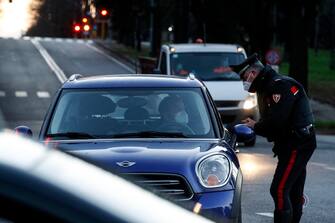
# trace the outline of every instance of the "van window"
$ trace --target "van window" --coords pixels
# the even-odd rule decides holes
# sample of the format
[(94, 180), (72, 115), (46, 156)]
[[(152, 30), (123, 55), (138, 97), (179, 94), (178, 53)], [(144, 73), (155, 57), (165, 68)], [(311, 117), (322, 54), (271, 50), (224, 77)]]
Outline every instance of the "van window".
[(210, 52), (194, 52), (192, 53), (177, 53), (171, 54), (171, 74), (175, 75), (184, 76), (190, 73), (194, 73), (198, 79), (205, 81), (230, 80), (240, 80), (239, 75), (232, 71), (229, 66), (238, 64), (244, 61), (245, 57), (242, 53), (232, 53)]

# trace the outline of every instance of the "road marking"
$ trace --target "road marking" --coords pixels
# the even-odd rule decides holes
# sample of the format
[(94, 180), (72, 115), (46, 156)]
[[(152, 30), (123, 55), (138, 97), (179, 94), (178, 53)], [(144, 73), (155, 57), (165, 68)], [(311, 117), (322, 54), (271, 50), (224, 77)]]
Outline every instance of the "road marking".
[(0, 97), (5, 97), (6, 96), (6, 92), (2, 91), (0, 91)]
[(69, 43), (72, 43), (73, 41), (73, 39), (66, 39), (65, 41)]
[(112, 57), (96, 47), (88, 43), (86, 45), (93, 50), (103, 55), (109, 59), (116, 63), (128, 71), (132, 73), (136, 73), (135, 72), (133, 69), (119, 61)]
[(28, 95), (26, 91), (15, 91), (15, 96), (18, 97), (27, 97)]
[(65, 82), (67, 79), (66, 75), (64, 73), (61, 69), (52, 58), (48, 53), (44, 47), (35, 39), (34, 40), (30, 40), (40, 53), (48, 65), (49, 65), (50, 69), (54, 72), (61, 83)]
[(327, 170), (335, 171), (335, 168), (333, 167), (325, 167), (326, 171)]
[(254, 213), (257, 215), (268, 217), (273, 218), (273, 216), (274, 218), (273, 213), (267, 212), (263, 212), (265, 213)]
[(36, 93), (39, 98), (50, 98), (50, 96), (49, 92), (45, 91), (40, 91), (36, 92)]
[(55, 41), (58, 42), (63, 42), (63, 39), (60, 38), (56, 38)]
[(309, 164), (320, 167), (326, 170), (328, 170), (335, 171), (335, 167), (330, 166), (327, 164), (315, 162), (312, 162)]

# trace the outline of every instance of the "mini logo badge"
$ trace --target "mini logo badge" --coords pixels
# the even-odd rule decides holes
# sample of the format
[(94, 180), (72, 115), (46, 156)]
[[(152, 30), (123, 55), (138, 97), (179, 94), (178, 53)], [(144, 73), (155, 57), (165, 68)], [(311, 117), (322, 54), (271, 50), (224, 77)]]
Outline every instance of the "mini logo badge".
[(281, 95), (279, 94), (273, 94), (272, 97), (274, 102), (277, 103), (278, 103), (281, 97)]
[(130, 167), (136, 164), (136, 162), (128, 161), (124, 161), (120, 162), (116, 162), (117, 165), (121, 167), (126, 167), (124, 168)]

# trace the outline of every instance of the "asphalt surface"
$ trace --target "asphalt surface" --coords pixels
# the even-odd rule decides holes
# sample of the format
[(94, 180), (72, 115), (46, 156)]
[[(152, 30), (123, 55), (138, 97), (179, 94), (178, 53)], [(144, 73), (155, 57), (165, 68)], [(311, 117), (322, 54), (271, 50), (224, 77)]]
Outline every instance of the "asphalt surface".
[[(277, 159), (273, 157), (272, 150), (272, 144), (267, 142), (265, 138), (259, 137), (255, 147), (240, 147), (239, 159), (242, 167), (243, 178), (244, 177), (242, 201), (243, 221), (246, 222), (268, 223), (273, 222), (272, 213), (274, 206), (269, 190), (276, 165)], [(335, 165), (334, 161), (335, 155), (335, 136), (318, 136), (318, 147), (315, 151), (307, 167), (307, 177), (305, 187), (305, 193), (308, 199), (301, 222), (312, 223), (320, 222), (325, 223), (330, 223), (334, 222), (335, 216)]]
[[(79, 73), (84, 75), (113, 74), (132, 73), (133, 71), (122, 63), (98, 48), (90, 41), (66, 39), (29, 39), (0, 39), (0, 128), (4, 126), (11, 129), (19, 125), (26, 125), (32, 128), (36, 138), (44, 116), (48, 108), (53, 96), (64, 80), (74, 73)], [(244, 177), (244, 182), (242, 202), (243, 221), (256, 223), (261, 222), (272, 222), (273, 203), (269, 193), (270, 186), (277, 159), (272, 157), (271, 144), (262, 138), (258, 138), (256, 146), (252, 148), (241, 147), (239, 155)], [(304, 211), (302, 222), (313, 223), (317, 222), (328, 223), (334, 222), (335, 216), (335, 166), (334, 162), (335, 156), (335, 136), (318, 136), (318, 147), (309, 164), (305, 191), (309, 199), (307, 206)]]

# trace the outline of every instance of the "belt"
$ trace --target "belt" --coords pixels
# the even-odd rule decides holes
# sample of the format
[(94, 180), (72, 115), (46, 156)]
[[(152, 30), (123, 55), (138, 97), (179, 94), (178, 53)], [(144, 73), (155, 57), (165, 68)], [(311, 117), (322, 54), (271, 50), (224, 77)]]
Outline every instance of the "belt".
[(299, 137), (307, 136), (311, 135), (314, 129), (314, 128), (313, 124), (310, 124), (306, 126), (301, 128), (296, 129), (295, 128), (292, 132)]

